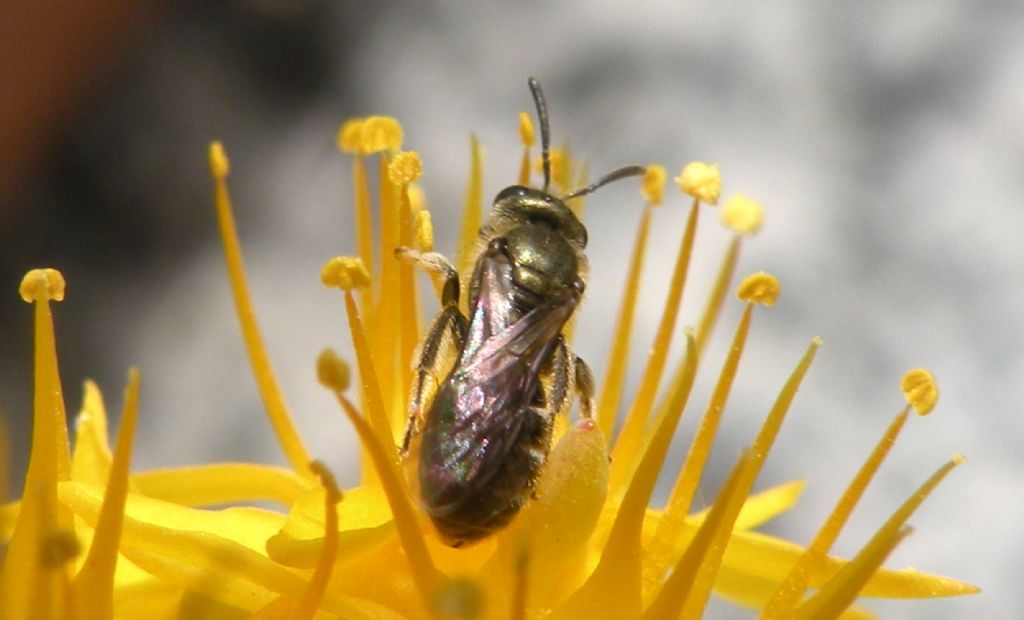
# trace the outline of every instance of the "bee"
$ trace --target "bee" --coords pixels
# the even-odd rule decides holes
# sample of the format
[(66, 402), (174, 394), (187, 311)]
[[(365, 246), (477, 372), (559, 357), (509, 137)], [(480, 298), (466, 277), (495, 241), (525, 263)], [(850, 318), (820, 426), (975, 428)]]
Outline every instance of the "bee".
[(413, 360), (414, 377), (409, 404), (409, 420), (401, 453), (407, 456), (413, 437), (420, 436), (417, 471), (421, 503), (444, 542), (454, 547), (479, 540), (507, 525), (529, 498), (550, 448), (554, 414), (569, 408), (572, 392), (578, 394), (582, 416), (590, 417), (593, 388), (592, 374), (585, 362), (571, 353), (562, 330), (581, 300), (585, 287), (587, 230), (566, 203), (615, 180), (645, 173), (642, 166), (627, 166), (611, 172), (592, 184), (556, 198), (550, 191), (549, 125), (545, 100), (539, 83), (531, 77), (529, 81), (541, 129), (543, 189), (512, 185), (497, 194), (486, 223), (480, 229), (479, 251), (468, 286), (468, 319), (459, 309), (460, 287), (458, 271), (442, 255), (399, 248), (399, 255), (443, 276), (441, 306)]

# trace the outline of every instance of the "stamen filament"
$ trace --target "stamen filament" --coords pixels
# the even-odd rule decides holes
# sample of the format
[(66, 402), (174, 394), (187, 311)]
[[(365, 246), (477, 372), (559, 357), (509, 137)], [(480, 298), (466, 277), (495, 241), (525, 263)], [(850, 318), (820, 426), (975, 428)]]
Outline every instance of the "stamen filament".
[(689, 213), (682, 243), (677, 258), (667, 300), (639, 390), (626, 418), (625, 424), (613, 448), (611, 472), (610, 493), (613, 498), (621, 496), (624, 487), (629, 479), (638, 458), (649, 415), (664, 368), (682, 297), (693, 246), (699, 211), (699, 201), (695, 199)]
[(723, 303), (736, 269), (741, 245), (742, 236), (737, 234), (732, 239), (724, 255), (716, 278), (714, 287), (708, 298), (700, 320), (698, 326), (696, 339), (697, 343), (698, 357), (702, 354), (705, 345), (713, 331), (720, 314)]
[(836, 504), (832, 512), (823, 524), (812, 541), (794, 565), (787, 576), (765, 608), (762, 617), (766, 619), (779, 618), (791, 611), (794, 605), (798, 603), (812, 577), (820, 568), (825, 558), (861, 497), (868, 484), (877, 472), (879, 467), (893, 445), (909, 414), (909, 405), (893, 419), (889, 427)]
[(693, 439), (685, 461), (668, 499), (662, 519), (648, 548), (650, 560), (645, 569), (645, 582), (648, 586), (648, 591), (653, 591), (653, 586), (660, 581), (665, 570), (678, 555), (684, 540), (680, 536), (706, 463), (711, 451), (745, 345), (754, 304), (747, 303), (735, 332), (733, 340), (716, 385), (699, 427)]
[[(400, 394), (403, 405), (411, 389), (413, 369), (410, 362), (420, 337), (419, 332), (419, 307), (413, 270), (414, 264), (394, 257), (390, 260), (398, 261), (399, 277), (399, 295), (396, 299), (400, 316), (399, 331), (399, 354), (397, 366), (400, 382)], [(413, 220), (407, 182), (400, 187), (399, 235), (400, 247), (411, 247), (413, 242)]]
[(523, 152), (518, 177), (518, 184), (525, 187), (529, 186), (530, 176), (530, 149), (535, 141), (535, 133), (530, 115), (526, 112), (520, 112), (518, 117), (519, 123), (519, 131), (520, 139), (523, 145)]
[[(357, 243), (357, 248), (366, 268), (370, 273), (374, 273), (373, 231), (370, 194), (365, 162), (362, 156), (357, 154), (353, 158), (354, 204), (354, 209)], [(373, 284), (371, 280), (371, 284), (360, 290), (360, 307), (369, 324), (373, 325)]]
[(70, 461), (64, 403), (57, 362), (52, 313), (48, 302), (63, 300), (64, 282), (60, 273), (51, 269), (30, 271), (23, 280), (20, 290), (22, 298), (27, 302), (35, 304), (33, 424), (32, 443), (20, 512), (7, 548), (0, 581), (0, 608), (4, 609), (8, 620), (55, 617), (49, 603), (60, 589), (55, 572), (42, 565), (41, 550), (52, 533), (73, 528), (71, 512), (57, 501), (57, 483), (69, 479)]
[(409, 563), (412, 577), (424, 607), (429, 608), (430, 600), (436, 586), (440, 581), (440, 574), (433, 563), (421, 533), (414, 508), (404, 484), (384, 448), (376, 438), (369, 424), (363, 419), (344, 395), (339, 390), (334, 392), (346, 415), (355, 428), (366, 451), (370, 454), (381, 482), (381, 486), (390, 505), (399, 537)]
[[(389, 157), (382, 152), (379, 156), (379, 185), (378, 194), (381, 217), (380, 227), (381, 285), (375, 316), (377, 321), (374, 326), (376, 331), (371, 342), (376, 343), (374, 358), (377, 364), (377, 373), (382, 395), (390, 396), (397, 395), (397, 386), (395, 382), (397, 363), (397, 332), (396, 328), (399, 324), (399, 310), (396, 303), (399, 293), (398, 261), (393, 258), (394, 249), (399, 246), (399, 216), (394, 194), (394, 187), (388, 176)], [(400, 408), (400, 403), (387, 402), (390, 411), (396, 404)]]
[[(578, 617), (593, 617), (600, 614), (601, 610), (618, 609), (623, 617), (635, 617), (639, 613), (642, 601), (641, 566), (642, 555), (640, 551), (644, 515), (659, 472), (692, 387), (696, 369), (695, 341), (692, 331), (687, 331), (686, 379), (671, 396), (671, 404), (663, 418), (658, 421), (630, 483), (626, 489), (597, 567), (584, 585), (565, 602), (565, 609), (573, 609)], [(623, 582), (631, 578), (634, 582)]]
[(113, 597), (114, 573), (116, 566), (123, 522), (124, 510), (129, 484), (129, 474), (135, 431), (137, 426), (140, 376), (138, 370), (132, 369), (129, 373), (124, 405), (108, 479), (90, 550), (74, 582), (72, 599), (75, 617), (100, 619), (113, 618)]
[(910, 526), (892, 530), (883, 528), (874, 535), (869, 543), (814, 595), (794, 610), (793, 615), (794, 620), (813, 620), (821, 618), (836, 618), (851, 604), (870, 577), (875, 573), (898, 543), (912, 533)]
[(726, 540), (739, 511), (769, 453), (787, 412), (820, 344), (820, 340), (815, 338), (782, 389), (750, 449), (750, 453), (752, 472), (742, 480), (743, 487), (739, 492), (742, 498), (736, 499), (741, 503), (729, 518), (728, 527), (724, 533), (716, 534), (717, 542), (721, 547), (704, 558), (694, 576), (693, 596), (685, 605), (684, 617), (698, 618), (702, 612), (720, 566)]
[[(363, 328), (357, 306), (350, 291), (344, 291), (347, 318), (361, 381), (362, 395), (366, 405), (367, 417), (371, 427), (383, 446), (393, 446), (396, 440), (394, 436), (387, 407), (384, 401), (377, 375), (377, 367)], [(372, 457), (365, 450), (362, 454), (363, 462), (362, 473), (365, 483), (369, 483), (376, 479), (376, 468), (370, 466)]]
[[(751, 450), (746, 449), (723, 486), (708, 515), (652, 602), (644, 612), (642, 620), (679, 617), (684, 609), (691, 609), (691, 601), (700, 596), (700, 592), (695, 590), (698, 575), (709, 560), (707, 556), (715, 554), (715, 546), (722, 547), (717, 554), (724, 552), (724, 544), (721, 544), (722, 532), (727, 536), (757, 473), (756, 460)], [(697, 617), (704, 606), (703, 602), (699, 605), (693, 604), (692, 608), (698, 610)]]
[(760, 467), (768, 455), (787, 412), (806, 373), (810, 366), (821, 343), (820, 339), (816, 337), (812, 341), (798, 365), (787, 381), (772, 407), (752, 447), (752, 452)]
[(337, 504), (341, 499), (341, 494), (333, 475), (322, 463), (315, 461), (310, 464), (310, 469), (320, 477), (325, 493), (325, 505), (324, 536), (318, 561), (304, 593), (292, 616), (293, 620), (312, 620), (316, 614), (323, 599), (337, 555), (339, 541)]
[(286, 458), (295, 471), (307, 477), (313, 477), (307, 466), (311, 459), (293, 422), (291, 414), (279, 386), (263, 341), (249, 294), (242, 253), (226, 181), (228, 170), (228, 160), (220, 142), (212, 142), (209, 148), (210, 170), (215, 183), (215, 205), (228, 274), (237, 313), (253, 374), (269, 419)]
[(465, 275), (471, 273), (474, 256), (478, 241), (478, 232), (482, 222), (483, 214), (483, 187), (482, 154), (475, 132), (471, 137), (471, 166), (470, 177), (465, 196), (461, 229), (456, 255), (456, 264), (460, 274)]
[(618, 317), (612, 341), (613, 347), (609, 359), (608, 369), (599, 398), (596, 417), (598, 425), (605, 437), (612, 436), (621, 399), (628, 365), (629, 351), (634, 318), (651, 219), (655, 205), (648, 203), (643, 210), (637, 232), (631, 257)]

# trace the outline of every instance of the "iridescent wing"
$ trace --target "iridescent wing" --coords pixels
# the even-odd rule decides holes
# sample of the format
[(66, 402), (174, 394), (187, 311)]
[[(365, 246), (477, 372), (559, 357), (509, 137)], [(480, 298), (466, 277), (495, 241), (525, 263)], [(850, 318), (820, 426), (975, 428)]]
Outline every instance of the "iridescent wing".
[(453, 506), (487, 486), (520, 435), (524, 415), (538, 389), (540, 371), (554, 347), (557, 336), (575, 308), (580, 292), (571, 288), (564, 289), (514, 322), (503, 326), (500, 319), (511, 316), (503, 305), (509, 298), (510, 266), (502, 254), (482, 256), (481, 284), (478, 301), (470, 318), (469, 336), (460, 361), (436, 395), (427, 417), (420, 457), (421, 491), (430, 495), (428, 499), (435, 514), (443, 514), (445, 506)]

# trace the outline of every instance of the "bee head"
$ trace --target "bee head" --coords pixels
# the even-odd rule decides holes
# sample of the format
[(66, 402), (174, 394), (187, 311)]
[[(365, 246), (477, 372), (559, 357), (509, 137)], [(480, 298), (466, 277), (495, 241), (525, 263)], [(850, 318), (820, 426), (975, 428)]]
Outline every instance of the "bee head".
[(585, 249), (587, 242), (587, 230), (561, 199), (555, 197), (543, 190), (515, 185), (502, 190), (496, 197), (492, 207), (491, 216), (494, 222), (500, 222), (497, 228), (509, 228), (521, 225), (533, 224), (546, 226), (558, 233), (579, 250)]

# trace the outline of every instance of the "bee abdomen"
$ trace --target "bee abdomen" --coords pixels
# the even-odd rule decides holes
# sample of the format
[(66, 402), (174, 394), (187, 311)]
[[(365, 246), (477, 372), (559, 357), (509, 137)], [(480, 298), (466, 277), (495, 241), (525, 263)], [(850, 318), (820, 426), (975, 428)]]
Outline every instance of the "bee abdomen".
[(547, 417), (528, 407), (524, 412), (525, 418), (519, 435), (508, 454), (485, 488), (467, 498), (458, 505), (445, 510), (443, 514), (430, 514), (436, 528), (448, 544), (457, 547), (480, 539), (504, 527), (519, 511), (532, 494), (536, 480), (547, 457), (547, 448), (550, 444), (551, 425)]

